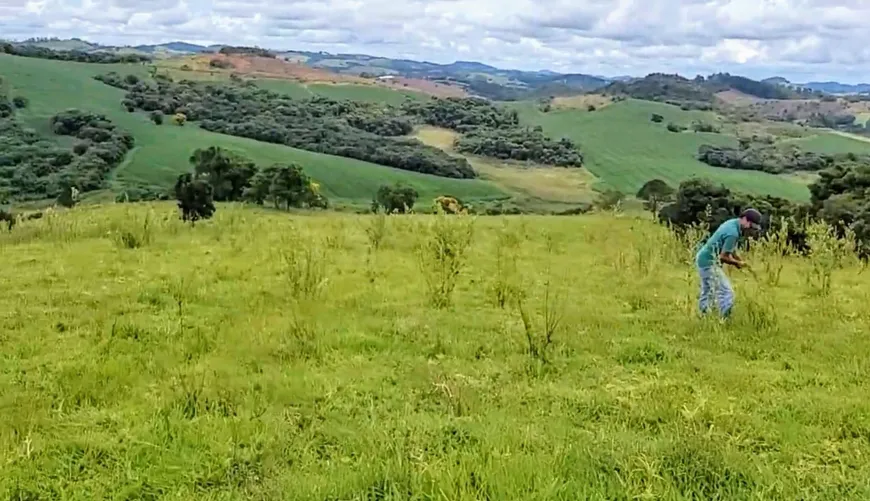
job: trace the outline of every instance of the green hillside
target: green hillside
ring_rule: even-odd
[[[861,153],[866,154],[870,153],[870,139],[857,136],[852,136],[845,133],[833,132],[824,132],[820,131],[818,134],[795,140],[792,143],[805,150],[825,154],[856,153]]]
[[[190,169],[187,159],[194,149],[217,145],[235,150],[262,164],[278,162],[298,162],[320,183],[328,196],[350,203],[366,203],[380,185],[386,182],[403,181],[415,187],[424,199],[447,193],[466,199],[491,199],[506,196],[496,185],[482,180],[457,180],[408,172],[350,159],[313,153],[282,146],[207,132],[192,125],[181,127],[170,125],[156,126],[142,113],[126,113],[120,103],[124,92],[94,80],[93,76],[111,71],[148,75],[144,65],[101,65],[5,56],[0,58],[4,81],[11,93],[29,98],[31,106],[18,114],[22,119],[37,130],[48,130],[47,121],[54,114],[67,108],[77,108],[104,114],[119,126],[131,132],[136,140],[136,147],[115,174],[113,179],[116,189],[129,186],[167,187],[172,185],[177,175]]]
[[[684,111],[675,106],[640,100],[627,100],[609,105],[595,112],[579,112],[575,110],[555,110],[545,114],[529,103],[517,106],[522,118],[528,122],[541,125],[549,135],[567,137],[578,142],[584,154],[585,166],[606,184],[628,193],[635,193],[647,180],[659,178],[674,184],[693,177],[706,177],[723,183],[735,190],[758,194],[769,194],[795,199],[806,199],[809,195],[806,186],[791,179],[757,172],[739,171],[708,166],[694,159],[700,144],[736,145],[736,137],[724,134],[684,132],[676,133],[666,130],[666,123],[673,122],[687,127],[694,119],[714,123],[720,120],[713,112]],[[664,116],[663,123],[653,123],[650,119],[653,113]]]

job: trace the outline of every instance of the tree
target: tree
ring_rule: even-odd
[[[7,228],[10,232],[13,229],[17,222],[17,219],[14,213],[12,213],[10,209],[9,211],[2,209],[0,209],[0,222],[7,224]]]
[[[174,191],[178,206],[182,213],[182,220],[186,222],[189,221],[193,224],[200,219],[207,219],[211,218],[216,210],[213,200],[213,190],[208,181],[200,177],[197,177],[190,173],[186,173],[179,176],[175,185]]]
[[[71,208],[77,204],[78,200],[79,190],[72,186],[67,186],[62,189],[61,194],[57,198],[57,203],[64,207]]]
[[[255,203],[262,204],[267,201],[271,202],[276,209],[295,207],[324,208],[328,207],[328,201],[319,191],[319,185],[309,178],[298,164],[274,164],[256,173],[245,193],[247,198]]]
[[[667,201],[671,200],[675,192],[674,188],[669,185],[664,181],[659,179],[654,179],[647,182],[641,187],[636,196],[645,202],[644,204],[645,208],[654,214],[657,214],[661,203]]]
[[[156,110],[152,112],[151,111],[150,118],[154,124],[158,125],[162,125],[164,120],[164,116],[162,112],[158,110]]]
[[[245,189],[251,186],[251,181],[257,171],[255,164],[248,159],[220,147],[212,146],[205,149],[196,149],[188,160],[194,167],[194,173],[198,176],[204,176],[213,187],[213,196],[216,201],[234,201],[242,199]]]
[[[412,187],[397,182],[395,185],[384,185],[380,186],[375,196],[374,205],[382,208],[388,213],[398,212],[399,213],[405,213],[413,207],[418,197],[418,192]]]

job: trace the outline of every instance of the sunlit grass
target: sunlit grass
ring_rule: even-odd
[[[732,324],[695,317],[696,278],[690,263],[691,250],[643,216],[520,217],[293,215],[219,204],[215,218],[192,227],[179,222],[173,203],[149,205],[86,207],[51,213],[0,234],[4,293],[0,298],[0,491],[5,499],[827,499],[866,499],[870,494],[870,405],[867,401],[870,343],[867,333],[870,287],[857,262],[830,252],[823,233],[813,237],[822,250],[812,258],[780,257],[774,246],[757,246],[750,257],[759,276],[731,272],[738,301]],[[456,281],[447,304],[432,301],[439,278]],[[464,228],[471,228],[468,250],[438,258],[464,240]],[[816,277],[831,285],[823,295]]]

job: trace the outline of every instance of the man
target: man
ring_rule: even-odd
[[[723,222],[696,254],[696,263],[701,281],[699,301],[700,313],[705,314],[709,311],[714,294],[721,318],[726,318],[730,315],[734,300],[734,293],[727,276],[720,265],[720,262],[732,265],[739,269],[749,266],[737,256],[736,251],[739,237],[751,228],[759,230],[763,216],[756,210],[748,207],[738,218],[733,218]]]

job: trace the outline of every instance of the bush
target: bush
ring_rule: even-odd
[[[715,126],[711,124],[704,122],[700,121],[696,121],[692,123],[692,127],[693,131],[697,132],[706,133],[718,133],[719,129]]]
[[[15,108],[22,109],[26,108],[29,104],[29,100],[25,97],[21,96],[17,96],[13,98],[12,102],[15,107]]]
[[[309,178],[298,164],[276,164],[256,172],[251,181],[251,186],[246,192],[246,198],[259,204],[269,201],[277,208],[283,208],[288,209],[292,207],[306,208],[328,208],[328,202],[325,196],[319,193],[319,185]]]
[[[652,122],[659,123],[663,122],[664,118],[662,115],[656,114],[652,114],[651,119]]]
[[[686,127],[679,125],[675,123],[672,122],[667,124],[667,130],[671,132],[678,133],[680,133],[686,130]]]
[[[607,189],[607,190],[599,194],[595,202],[595,206],[599,209],[604,210],[610,210],[617,209],[625,198],[625,194],[618,190],[612,189]]]
[[[176,183],[174,191],[178,206],[182,213],[181,217],[183,221],[195,224],[198,220],[211,218],[216,210],[213,201],[211,185],[204,179],[200,177],[195,177],[193,174],[187,173],[179,176]]]
[[[162,125],[164,120],[164,116],[162,112],[158,110],[154,110],[156,111],[151,112],[149,116],[153,123],[157,125]]]
[[[210,59],[209,65],[211,68],[228,69],[234,68],[234,65],[230,61],[222,59]]]
[[[654,214],[658,213],[661,203],[672,199],[675,192],[674,188],[669,185],[664,181],[659,179],[654,179],[645,183],[640,189],[636,195],[636,197],[644,201],[645,208]]]
[[[373,206],[382,208],[388,213],[406,213],[412,209],[418,197],[417,191],[411,187],[397,182],[395,185],[382,185],[378,190],[374,201]]]

